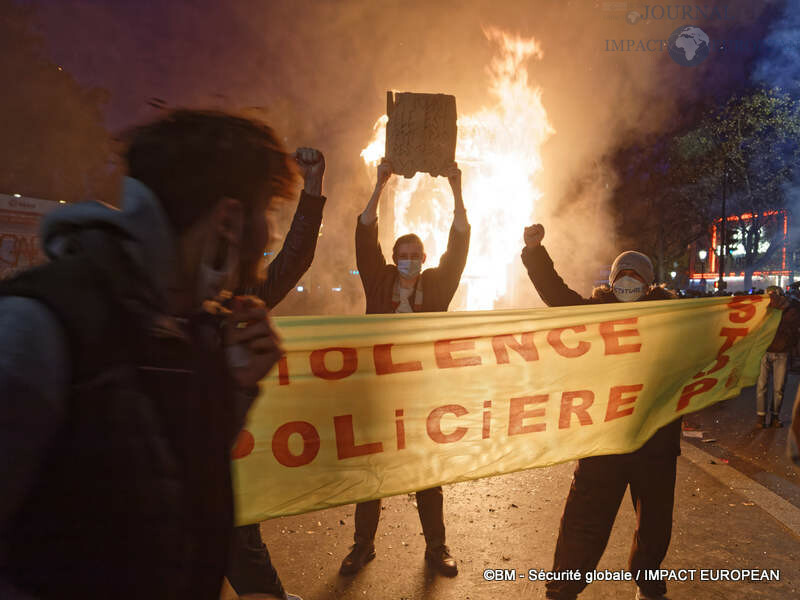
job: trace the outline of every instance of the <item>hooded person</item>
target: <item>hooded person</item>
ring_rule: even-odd
[[[630,556],[629,569],[636,577],[638,600],[662,599],[667,590],[664,580],[645,578],[645,572],[659,569],[668,549],[671,533],[677,456],[680,452],[681,419],[677,419],[660,429],[640,448],[632,453],[589,457],[578,461],[561,520],[553,567],[554,572],[578,571],[582,574],[595,569],[604,551],[623,496],[629,486],[637,518],[637,524]],[[549,255],[541,243],[544,237],[544,226],[538,224],[525,228],[522,261],[534,286],[547,306],[565,306],[604,303],[664,300],[675,298],[668,290],[653,284],[654,272],[651,260],[639,251],[622,252],[612,263],[608,285],[594,289],[591,298],[585,298],[568,287],[556,271]],[[546,582],[546,598],[562,600],[573,600],[587,586],[582,575],[578,580],[550,581]]]
[[[132,131],[126,155],[129,176],[124,182],[120,211],[93,201],[64,207],[45,217],[41,235],[50,262],[0,283],[0,475],[0,596],[5,600],[37,598],[218,599],[228,557],[234,516],[229,452],[261,379],[283,355],[262,301],[254,298],[234,298],[229,309],[218,302],[243,274],[241,267],[262,252],[269,233],[266,212],[274,198],[286,194],[291,178],[285,153],[269,126],[222,113],[183,110]]]

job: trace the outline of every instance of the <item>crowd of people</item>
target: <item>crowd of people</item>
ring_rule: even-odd
[[[317,150],[303,147],[290,156],[269,126],[219,112],[181,110],[130,132],[125,156],[128,170],[119,211],[94,202],[68,206],[46,217],[41,236],[50,262],[0,283],[0,479],[0,597],[10,600],[34,598],[184,598],[217,600],[224,576],[242,598],[300,598],[286,592],[256,524],[234,528],[230,450],[264,377],[282,356],[281,340],[268,315],[312,264],[326,198],[323,194],[324,156]],[[635,574],[659,569],[669,547],[681,419],[659,429],[641,449],[628,454],[579,459],[560,524],[553,571],[593,571],[605,549],[622,496],[629,487],[638,519],[628,567]],[[470,229],[462,196],[460,169],[454,164],[445,174],[452,190],[454,211],[447,249],[436,266],[427,268],[424,244],[412,233],[396,239],[388,262],[378,241],[378,206],[393,166],[385,160],[379,165],[374,193],[355,223],[355,250],[369,314],[447,311],[468,258]],[[678,295],[654,284],[653,265],[646,255],[628,250],[614,260],[608,282],[586,299],[564,284],[544,246],[544,226],[536,224],[523,230],[522,262],[539,296],[549,306],[676,299]],[[428,566],[444,576],[456,576],[459,568],[445,541],[444,491],[437,487],[416,492]],[[354,545],[341,564],[341,575],[354,575],[373,558],[382,502],[373,500],[355,506]],[[271,232],[270,208],[291,194],[298,171],[304,186],[284,245],[263,275],[257,269]],[[796,343],[797,311],[775,304],[784,311],[788,338],[766,353],[777,382],[771,405],[759,387],[759,415],[778,412],[782,395],[781,367],[787,346]],[[574,599],[587,584],[580,580],[548,581],[547,598]],[[637,599],[661,599],[667,590],[664,580],[637,578]]]

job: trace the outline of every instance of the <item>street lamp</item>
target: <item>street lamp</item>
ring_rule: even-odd
[[[675,279],[677,272],[675,271],[671,271],[670,273],[670,277],[673,279]]]
[[[719,254],[719,268],[718,288],[721,293],[726,289],[726,283],[724,280],[724,271],[725,253],[727,245],[727,226],[726,199],[728,176],[727,156],[725,156],[725,162],[723,166],[722,194],[721,219],[721,227],[720,238],[721,242]]]
[[[698,257],[701,262],[701,272],[700,270],[703,291],[705,292],[706,287],[705,282],[705,261],[709,253],[704,249],[698,250]]]

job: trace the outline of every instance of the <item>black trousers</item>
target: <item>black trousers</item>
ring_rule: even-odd
[[[643,593],[657,597],[666,593],[665,581],[645,581],[644,570],[659,569],[668,549],[671,535],[677,457],[668,455],[649,456],[637,453],[602,456],[581,459],[578,463],[563,513],[554,558],[553,571],[578,571],[584,573],[595,569],[606,547],[613,524],[626,489],[629,485],[637,519],[634,537],[629,559],[629,569]],[[562,600],[572,600],[587,586],[582,576],[580,581],[552,581],[546,583],[546,598]]]
[[[445,528],[443,518],[443,493],[441,486],[416,492],[417,507],[427,547],[435,548],[445,544]],[[381,499],[356,504],[355,516],[355,532],[354,539],[357,544],[373,545],[381,512]]]
[[[238,595],[250,593],[269,593],[284,599],[285,591],[281,581],[271,561],[268,550],[262,540],[259,523],[234,528],[232,540],[231,553],[227,577],[231,585]]]

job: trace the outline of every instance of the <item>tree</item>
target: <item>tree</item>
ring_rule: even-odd
[[[786,207],[786,187],[795,180],[800,152],[800,103],[777,90],[755,89],[744,95],[732,97],[724,106],[707,114],[698,126],[675,139],[675,155],[689,189],[707,191],[716,188],[720,197],[725,184],[729,201],[728,215],[750,214],[749,218],[728,220],[726,225],[730,230],[728,238],[735,246],[744,249],[736,268],[745,272],[745,288],[752,287],[752,274],[767,265],[782,246],[782,228],[777,227],[778,211]]]
[[[114,176],[110,137],[104,126],[102,109],[108,98],[108,92],[99,88],[85,89],[61,67],[45,57],[42,39],[35,33],[32,11],[9,0],[0,0],[0,82],[3,92],[0,96],[0,130],[2,137],[0,148],[0,193],[15,193],[52,200],[79,201],[110,189],[109,182]]]
[[[674,132],[669,132],[650,137],[618,153],[615,160],[621,181],[613,199],[616,211],[620,216],[619,232],[625,245],[638,249],[653,257],[657,281],[665,281],[668,273],[677,262],[679,271],[688,270],[686,250],[688,246],[706,237],[713,218],[710,211],[715,187],[706,184],[689,181],[683,163],[675,159],[673,146]]]

